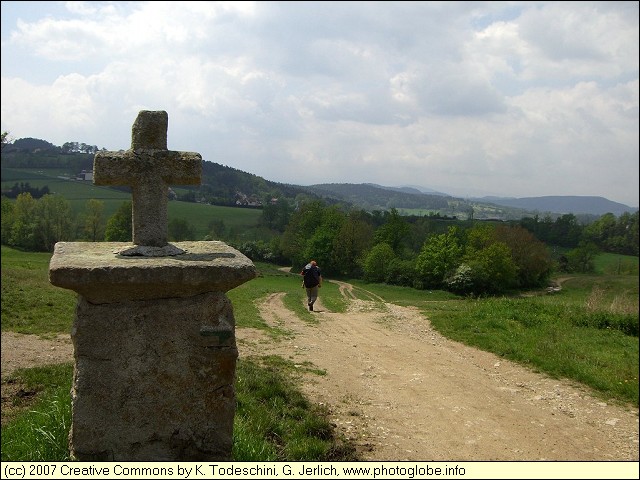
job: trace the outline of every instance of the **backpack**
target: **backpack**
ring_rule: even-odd
[[[318,267],[310,265],[306,265],[304,269],[304,279],[303,281],[306,288],[313,288],[319,284],[319,278],[320,272]]]

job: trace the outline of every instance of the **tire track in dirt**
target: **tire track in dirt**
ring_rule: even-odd
[[[349,305],[347,313],[331,313],[318,301],[313,315],[317,323],[305,322],[283,305],[283,293],[270,295],[258,304],[261,317],[270,325],[291,332],[290,336],[273,339],[258,330],[239,328],[237,334],[240,356],[276,354],[300,364],[310,362],[327,375],[307,374],[301,388],[311,400],[329,406],[332,420],[340,431],[355,443],[364,459],[377,461],[422,460],[446,461],[503,460],[509,461],[566,460],[638,460],[638,409],[609,404],[590,395],[586,389],[567,381],[552,379],[491,354],[449,340],[437,333],[417,309],[383,303],[379,297],[374,301],[358,300],[349,284],[336,282]]]

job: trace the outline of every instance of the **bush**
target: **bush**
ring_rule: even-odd
[[[387,266],[391,264],[395,259],[395,254],[389,244],[385,243],[379,243],[373,247],[365,259],[364,264],[364,280],[372,282],[384,282],[387,277]]]
[[[395,258],[387,265],[386,274],[386,283],[393,285],[412,287],[415,280],[415,275],[414,260],[403,260]]]
[[[474,291],[474,281],[472,269],[469,265],[463,263],[449,276],[445,280],[445,285],[447,289],[454,293],[463,294],[467,294]]]

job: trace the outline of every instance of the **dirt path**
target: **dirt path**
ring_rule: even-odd
[[[254,329],[237,329],[240,356],[278,354],[297,363],[309,362],[328,373],[323,376],[309,374],[303,388],[308,397],[331,407],[333,422],[356,443],[366,460],[627,460],[638,460],[638,410],[611,405],[589,395],[585,390],[566,381],[553,380],[495,356],[446,339],[431,328],[429,322],[416,309],[356,300],[348,284],[336,282],[351,304],[346,314],[330,313],[321,303],[322,292],[313,314],[319,323],[315,325],[303,321],[284,307],[281,294],[270,295],[260,306],[261,316],[270,324],[293,332],[292,338],[274,341]]]
[[[357,300],[348,284],[336,282],[350,303],[348,312],[341,314],[329,312],[321,303],[322,293],[312,314],[318,322],[313,324],[301,320],[284,306],[281,294],[272,294],[259,304],[261,315],[268,324],[291,332],[291,336],[275,340],[256,329],[237,328],[237,340],[240,357],[278,354],[299,364],[308,362],[327,375],[306,374],[303,389],[312,401],[328,405],[335,425],[355,443],[365,460],[458,460],[638,460],[638,409],[607,404],[569,382],[550,379],[493,355],[450,341],[437,333],[417,310],[383,303]],[[46,342],[35,337],[2,333],[2,378],[14,368],[34,363],[70,360],[72,351],[68,337]]]
[[[33,335],[26,335],[10,332],[2,332],[1,337],[2,377],[3,379],[19,368],[27,368],[52,364],[63,363],[72,361],[73,353],[73,346],[69,335],[60,334],[52,339],[46,340]]]

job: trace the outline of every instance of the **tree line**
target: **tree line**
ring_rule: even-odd
[[[8,132],[2,132],[3,153],[22,153],[45,152],[57,154],[59,153],[64,154],[96,154],[100,149],[95,145],[90,145],[83,142],[78,142],[74,141],[66,142],[61,146],[57,146],[47,141],[30,137],[17,139],[11,143],[7,143]],[[102,150],[106,150],[103,146]]]
[[[524,218],[517,222],[450,221],[436,216],[402,216],[396,210],[371,212],[332,205],[313,198],[299,199],[296,204],[282,198],[263,208],[259,224],[271,233],[263,240],[242,242],[235,238],[225,238],[223,226],[217,225],[215,233],[203,238],[195,238],[194,230],[184,219],[170,219],[168,235],[170,241],[219,239],[226,241],[255,261],[269,261],[298,267],[313,258],[320,264],[325,275],[347,277],[423,289],[443,289],[462,294],[482,295],[544,286],[554,271],[587,272],[592,270],[594,257],[603,250],[638,256],[638,212],[617,217],[608,213],[589,225],[580,225],[571,213],[555,219]],[[83,213],[74,216],[68,201],[59,195],[46,194],[37,200],[30,192],[21,192],[15,200],[2,196],[2,243],[26,250],[51,252],[57,241],[131,241],[131,202],[125,202],[110,218],[105,218],[103,201],[88,200]]]
[[[603,250],[600,246],[624,245],[631,255],[638,255],[638,212],[617,218],[615,228],[609,224],[612,216],[606,215],[588,227],[579,225],[572,214],[566,215],[553,221],[549,218],[534,222],[541,234],[570,235],[571,242],[547,243],[535,234],[527,218],[519,222],[445,221],[428,216],[412,217],[401,216],[395,209],[382,212],[367,212],[360,210],[343,211],[337,206],[327,206],[318,201],[309,201],[292,212],[275,247],[265,250],[271,254],[277,252],[293,265],[302,265],[313,257],[330,274],[423,289],[443,289],[464,294],[493,294],[512,290],[544,286],[554,271],[588,272],[593,270],[595,256]],[[620,241],[606,241],[608,233]],[[623,230],[626,236],[618,237]]]
[[[28,193],[34,198],[38,199],[45,195],[50,193],[49,187],[46,185],[40,188],[36,187],[32,187],[29,182],[16,182],[11,188],[2,192],[2,195],[6,196],[6,197],[15,199],[19,195],[23,193]]]

